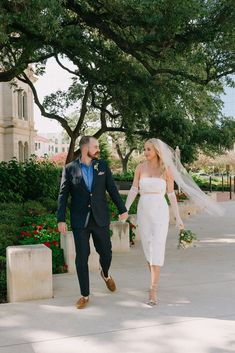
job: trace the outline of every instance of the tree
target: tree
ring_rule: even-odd
[[[122,167],[122,171],[125,173],[128,169],[128,163],[132,154],[135,150],[139,150],[140,146],[140,142],[139,142],[138,138],[137,138],[133,136],[131,138],[127,136],[123,133],[111,133],[110,135],[114,144],[118,156],[121,162]]]
[[[208,122],[202,118],[202,114],[196,111],[193,100],[187,96],[188,87],[192,97],[199,95],[198,91],[202,90],[208,97],[222,91],[222,83],[232,84],[229,74],[234,73],[234,5],[232,0],[166,0],[162,1],[148,0],[113,1],[107,0],[91,1],[19,0],[11,1],[3,0],[0,5],[0,63],[1,67],[0,81],[22,75],[25,68],[29,63],[36,63],[39,71],[43,72],[45,60],[53,55],[61,66],[60,58],[64,55],[70,59],[77,68],[72,72],[80,81],[84,88],[80,120],[73,132],[69,126],[66,119],[55,111],[47,111],[42,104],[38,102],[43,115],[58,120],[71,137],[70,159],[72,157],[76,139],[80,134],[86,113],[88,101],[100,112],[101,127],[97,133],[97,137],[107,131],[124,131],[130,136],[134,132],[141,137],[158,132],[152,128],[156,126],[161,129],[160,135],[175,143],[174,136],[178,137],[182,149],[192,155],[193,138],[202,141],[206,149],[206,140],[210,137],[205,133],[208,127],[214,126],[212,134],[228,133],[227,125],[233,122],[208,117]],[[74,85],[68,95],[72,95],[79,88]],[[72,100],[67,97],[65,103]],[[36,102],[39,100],[34,92]],[[202,96],[198,102],[202,103]]]
[[[203,85],[226,76],[234,72],[234,4],[232,0],[168,0],[161,1],[151,0],[132,0],[128,1],[112,0],[100,0],[95,2],[91,0],[85,0],[81,1],[71,0],[64,1],[60,0],[19,0],[11,1],[3,0],[0,5],[1,21],[0,34],[2,54],[2,65],[6,72],[19,66],[22,71],[25,65],[39,59],[38,53],[42,59],[54,54],[62,53],[66,55],[72,60],[82,62],[89,52],[92,61],[92,55],[98,56],[104,50],[111,55],[114,48],[119,50],[119,53],[135,59],[153,77],[167,76],[172,77],[179,77],[183,80],[196,82]],[[4,62],[4,55],[8,55],[7,62]]]

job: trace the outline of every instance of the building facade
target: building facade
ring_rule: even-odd
[[[34,145],[35,151],[35,155],[38,157],[50,156],[54,155],[55,146],[53,140],[45,138],[45,137],[37,135],[35,138],[35,147]]]
[[[11,82],[0,82],[0,161],[9,161],[14,157],[21,161],[27,160],[29,156],[35,152],[35,141],[36,131],[34,128],[34,123],[33,96],[30,87],[20,81],[16,81],[17,86],[13,86]],[[27,68],[27,74],[33,83],[36,79],[31,68]]]
[[[53,143],[54,147],[53,153],[50,153],[50,155],[55,155],[61,153],[67,153],[69,149],[69,144],[63,134],[64,133],[42,133],[39,135],[49,140]]]

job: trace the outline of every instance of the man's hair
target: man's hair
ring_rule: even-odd
[[[80,149],[85,145],[89,144],[91,138],[93,138],[93,136],[87,135],[83,136],[82,136],[79,142],[79,147]]]

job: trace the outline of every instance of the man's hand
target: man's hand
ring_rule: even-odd
[[[127,220],[128,216],[128,212],[126,212],[120,215],[119,216],[119,220],[123,222],[125,222]]]
[[[61,234],[66,235],[67,231],[67,226],[65,222],[59,222],[58,225],[58,229]]]

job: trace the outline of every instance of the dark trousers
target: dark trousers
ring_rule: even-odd
[[[90,238],[90,235],[92,235],[94,245],[96,250],[100,257],[99,261],[105,277],[108,277],[108,272],[110,267],[112,256],[112,249],[109,231],[109,227],[99,227],[91,214],[86,228],[74,228],[73,231],[74,239],[75,243],[76,257],[75,263],[81,292],[81,296],[87,296],[90,294],[89,283],[89,277],[88,260],[90,253],[90,246],[89,242]]]

